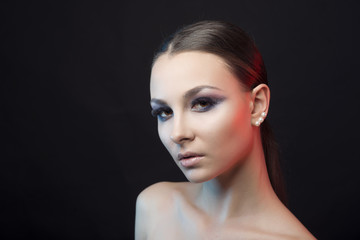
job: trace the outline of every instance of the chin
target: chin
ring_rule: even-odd
[[[210,180],[216,177],[216,176],[208,174],[210,173],[205,173],[205,172],[198,169],[188,169],[190,170],[186,170],[183,172],[185,176],[188,180],[189,182],[194,183],[202,183]]]

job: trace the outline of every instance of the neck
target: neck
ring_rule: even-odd
[[[200,194],[198,198],[199,205],[211,216],[221,222],[233,217],[246,216],[253,215],[263,210],[265,206],[269,204],[269,201],[279,201],[271,185],[266,167],[261,141],[256,141],[260,144],[255,145],[248,157],[232,168],[232,169],[209,181],[202,183]]]

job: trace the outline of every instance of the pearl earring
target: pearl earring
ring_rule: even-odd
[[[260,126],[260,125],[264,120],[265,116],[266,118],[266,114],[267,113],[263,112],[261,113],[261,117],[259,117],[259,118],[255,123],[256,126]]]

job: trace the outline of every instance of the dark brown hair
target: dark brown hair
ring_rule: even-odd
[[[217,55],[223,59],[231,71],[239,80],[242,85],[249,90],[260,84],[268,84],[265,66],[261,55],[254,42],[245,31],[233,24],[221,21],[202,21],[187,26],[174,33],[163,43],[160,49],[156,54],[153,61],[153,64],[158,57],[165,53],[170,54],[175,54],[188,51],[200,51]],[[278,148],[271,129],[266,118],[260,127],[262,143],[265,157],[266,164],[271,184],[275,192],[281,201],[287,206],[287,201],[284,181],[279,160]]]

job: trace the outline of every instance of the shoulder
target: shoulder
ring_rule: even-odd
[[[189,183],[181,182],[183,183],[167,182],[160,182],[152,185],[143,190],[138,196],[136,202],[136,210],[135,233],[135,239],[146,239],[146,234],[151,231],[152,225],[156,224],[158,220],[166,216],[166,214],[171,214],[170,210],[174,207],[176,195],[184,194]]]
[[[153,184],[144,189],[138,196],[138,198],[143,199],[141,198],[147,197],[161,193],[165,191],[170,191],[180,183],[172,182],[159,182],[154,184]]]
[[[243,234],[249,238],[253,239],[280,240],[317,240],[296,217],[281,201],[274,197],[272,200],[265,201],[261,208],[252,215],[245,218],[235,218],[230,221],[228,221],[223,230],[230,234],[236,233]]]
[[[282,204],[279,206],[272,209],[272,214],[267,218],[266,225],[270,228],[267,230],[271,230],[275,232],[280,233],[283,235],[281,239],[292,239],[297,240],[299,239],[314,240],[316,239],[301,222],[287,207]]]
[[[160,182],[149,186],[140,193],[137,198],[136,205],[141,208],[155,207],[160,204],[161,205],[168,202],[168,203],[172,201],[173,196],[177,194],[182,193],[185,191],[187,183],[183,182],[179,183],[175,182]]]
[[[152,185],[146,188],[137,196],[136,205],[136,211],[147,212],[151,211],[153,208],[166,202],[169,202],[169,198],[164,198],[164,194],[169,196],[173,191],[174,183],[168,182],[160,182]]]
[[[239,222],[235,219],[226,223],[218,228],[219,235],[223,236],[225,240],[226,239],[251,239],[274,240],[317,240],[312,234],[302,227],[297,224],[291,223],[285,223],[278,219],[275,215],[271,222],[267,222],[266,226],[262,220],[258,218],[259,222],[254,219],[248,218],[248,222]]]
[[[171,207],[179,197],[187,199],[192,192],[194,188],[194,184],[187,182],[160,182],[149,186],[142,191],[138,196],[136,202],[136,206],[137,210],[142,211],[150,212],[155,211],[160,208],[164,209],[167,207]]]
[[[218,230],[217,234],[222,236],[224,240],[225,239],[251,239],[274,240],[316,240],[312,235],[301,233],[302,234],[296,233],[290,233],[278,232],[271,230],[264,230],[259,228],[253,227],[244,226],[240,225],[230,226],[226,226]],[[210,234],[214,235],[210,230]]]

